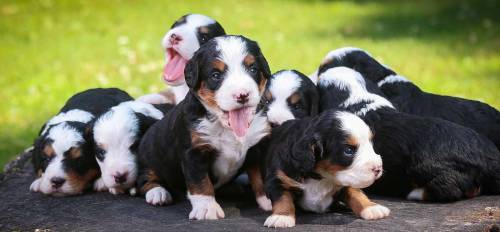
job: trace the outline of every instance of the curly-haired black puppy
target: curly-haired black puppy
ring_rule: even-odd
[[[342,66],[351,68],[361,73],[363,77],[377,84],[385,95],[394,105],[401,112],[424,116],[441,118],[475,130],[475,131],[488,137],[500,150],[500,112],[494,108],[484,103],[478,101],[448,96],[438,95],[425,92],[417,86],[405,78],[397,74],[389,68],[381,64],[366,52],[358,48],[351,48],[347,47],[331,51],[327,54],[318,70],[318,75],[330,68]]]
[[[139,161],[146,169],[142,175],[141,192],[145,194],[146,202],[156,205],[172,202],[172,194],[181,191],[185,194],[185,190],[193,208],[189,215],[189,219],[218,219],[224,217],[224,212],[215,199],[214,188],[218,188],[234,178],[244,162],[248,148],[254,145],[271,131],[265,116],[256,111],[267,82],[271,75],[268,65],[257,43],[241,36],[220,36],[209,41],[200,48],[186,66],[185,77],[190,90],[186,98],[149,129],[144,136],[139,147]]]
[[[385,172],[384,176],[371,187],[371,191],[386,195],[406,195],[408,199],[447,202],[475,196],[482,193],[487,194],[500,194],[500,152],[490,140],[471,129],[439,118],[425,117],[398,112],[389,101],[382,96],[370,92],[365,86],[371,82],[363,78],[361,74],[352,69],[344,67],[335,67],[327,70],[319,75],[318,87],[320,94],[320,109],[345,109],[363,118],[373,130],[375,135],[374,140],[375,151],[382,156]]]
[[[31,191],[57,196],[73,195],[82,193],[86,188],[90,187],[92,183],[99,175],[99,168],[95,159],[90,140],[93,139],[89,135],[86,130],[91,121],[112,107],[122,102],[132,100],[132,97],[125,92],[121,90],[113,88],[105,89],[98,88],[84,91],[72,96],[66,103],[56,116],[52,117],[42,128],[37,139],[35,140],[32,160],[37,178],[30,186]]]

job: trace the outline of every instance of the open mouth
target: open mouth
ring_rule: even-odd
[[[163,71],[163,78],[164,80],[168,85],[175,86],[179,85],[184,83],[184,71],[186,64],[188,60],[184,58],[173,48],[167,48],[166,52],[168,57],[168,61],[165,65]]]
[[[254,116],[254,110],[250,107],[244,107],[236,109],[235,109],[228,111],[224,111],[225,116],[228,118],[228,123],[229,127],[233,130],[234,134],[238,137],[243,137],[246,135],[248,128],[249,128]]]

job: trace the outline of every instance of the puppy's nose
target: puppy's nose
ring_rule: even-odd
[[[372,168],[373,173],[374,171],[375,177],[376,177],[378,178],[382,172],[383,168],[382,170],[382,166],[376,166]]]
[[[174,33],[170,36],[169,40],[172,45],[176,45],[177,44],[181,41],[182,41],[182,37],[181,37],[178,35]]]
[[[249,93],[247,92],[242,92],[244,93],[235,94],[234,97],[239,104],[244,104],[248,102],[249,100]]]
[[[128,173],[118,173],[112,176],[114,177],[116,183],[120,184],[124,184],[122,183],[126,182]]]
[[[56,189],[60,188],[65,182],[66,180],[63,178],[58,177],[54,177],[50,179],[52,187]]]

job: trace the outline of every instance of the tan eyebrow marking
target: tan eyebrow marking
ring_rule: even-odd
[[[43,150],[43,151],[46,156],[51,157],[55,155],[55,152],[53,148],[50,144],[46,144]]]
[[[359,147],[359,143],[360,144],[358,140],[353,136],[351,135],[350,134],[346,140],[346,144],[356,147]]]
[[[244,58],[243,62],[247,67],[253,64],[254,62],[255,64],[255,57],[252,55],[248,55]]]
[[[226,67],[226,64],[222,61],[218,59],[215,59],[213,62],[213,64],[214,68],[220,71],[224,71]]]
[[[202,33],[208,33],[209,32],[209,28],[205,26],[201,26],[203,27],[200,27],[199,31]]]
[[[291,95],[288,99],[291,104],[295,104],[298,103],[301,97],[300,98],[300,94],[299,94],[295,92],[295,93]]]

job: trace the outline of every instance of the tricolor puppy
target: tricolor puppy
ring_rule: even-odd
[[[96,119],[92,128],[95,153],[96,160],[99,165],[101,173],[101,177],[94,184],[94,190],[99,191],[108,191],[113,194],[118,194],[123,193],[127,190],[130,190],[131,195],[135,195],[135,183],[138,175],[137,152],[140,141],[142,137],[148,128],[157,121],[163,118],[164,113],[150,104],[138,101],[126,101],[114,107]],[[164,105],[165,111],[173,105]]]
[[[174,23],[162,39],[162,45],[165,52],[166,62],[163,71],[162,77],[166,84],[172,86],[171,88],[158,94],[150,94],[141,97],[137,100],[155,104],[164,103],[173,103],[177,104],[183,100],[189,89],[185,82],[184,73],[185,66],[188,61],[199,48],[199,47],[215,37],[225,35],[223,27],[216,21],[208,16],[197,14],[189,14],[183,16]]]
[[[320,94],[320,109],[336,109],[347,110],[363,118],[374,132],[374,143],[375,151],[382,156],[385,172],[384,176],[369,189],[373,192],[386,195],[405,196],[411,200],[440,201],[440,202],[455,201],[464,198],[469,198],[482,194],[500,194],[500,153],[491,141],[471,129],[439,118],[425,117],[398,112],[388,100],[377,94],[371,93],[366,87],[369,80],[364,79],[360,73],[345,67],[335,67],[327,70],[319,75],[318,87]]]
[[[261,106],[263,111],[272,127],[281,125],[283,122],[294,119],[298,119],[318,114],[319,94],[315,85],[307,76],[295,70],[281,70],[272,75],[270,80],[267,85],[266,90],[263,97]],[[271,210],[271,202],[266,196],[264,187],[261,167],[260,163],[268,148],[269,137],[265,137],[257,144],[249,149],[245,166],[248,171],[249,180],[256,197],[256,201],[261,208],[267,211]]]
[[[214,190],[233,179],[243,164],[248,148],[254,145],[263,137],[269,133],[270,128],[265,116],[256,111],[267,82],[271,75],[268,65],[257,43],[241,36],[221,36],[213,39],[201,46],[186,66],[185,77],[190,90],[185,99],[148,130],[142,140],[139,149],[140,163],[147,167],[140,180],[141,192],[145,193],[147,202],[154,205],[164,204],[173,201],[169,192],[186,191],[193,208],[189,215],[189,219],[218,219],[224,217],[224,212],[215,199]]]
[[[500,112],[494,108],[482,102],[455,97],[438,95],[422,91],[420,88],[405,78],[396,74],[394,71],[376,61],[370,54],[358,48],[341,48],[328,53],[324,59],[319,69],[320,74],[329,68],[343,66],[353,69],[361,73],[363,77],[377,84],[382,91],[400,112],[408,113],[423,116],[441,118],[475,130],[477,132],[489,138],[500,150]]]
[[[356,214],[364,219],[380,219],[389,215],[390,210],[369,200],[360,189],[369,186],[382,175],[382,161],[379,155],[375,153],[372,144],[372,132],[366,123],[358,117],[351,113],[334,111],[326,111],[315,117],[310,117],[298,120],[290,120],[273,129],[269,148],[262,162],[265,169],[265,186],[267,194],[272,202],[272,215],[267,218],[264,225],[268,227],[295,227],[295,203],[305,210],[321,213],[326,212],[333,201],[344,201]]]
[[[92,182],[99,176],[99,169],[92,150],[89,134],[86,130],[89,123],[95,118],[113,106],[117,105],[121,102],[127,101],[132,99],[128,94],[118,89],[90,89],[79,93],[71,97],[57,115],[50,119],[42,128],[34,144],[32,159],[33,164],[37,178],[30,186],[31,191],[57,196],[73,195],[82,193],[86,188],[91,186]]]

